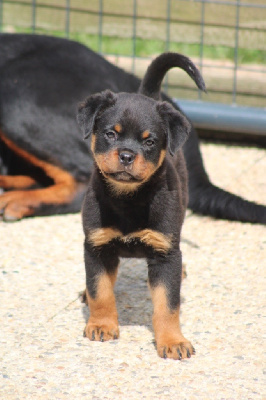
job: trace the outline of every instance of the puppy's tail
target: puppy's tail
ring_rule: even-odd
[[[162,53],[159,57],[155,58],[148,68],[139,88],[138,92],[159,101],[160,97],[161,83],[167,71],[174,67],[178,67],[184,70],[191,77],[201,91],[206,91],[205,83],[199,71],[191,60],[187,57],[181,54],[168,52],[169,53]]]

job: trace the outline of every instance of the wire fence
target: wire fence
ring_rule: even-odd
[[[164,51],[177,51],[187,55],[199,66],[206,82],[208,91],[207,95],[199,93],[190,80],[182,71],[174,70],[169,73],[164,84],[164,89],[173,97],[196,100],[200,99],[219,103],[266,107],[266,0],[129,0],[125,1],[121,0],[0,0],[0,30],[10,32],[32,32],[57,35],[80,41],[106,57],[115,64],[140,76],[143,75],[152,57]]]

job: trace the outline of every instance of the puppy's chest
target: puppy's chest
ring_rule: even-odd
[[[149,257],[155,252],[166,254],[172,248],[172,235],[167,235],[155,230],[149,228],[141,229],[125,234],[114,227],[103,227],[89,231],[87,239],[93,247],[103,251],[116,251],[120,257]]]
[[[110,249],[116,250],[120,256],[129,257],[146,257],[152,254],[154,251],[164,253],[168,252],[172,244],[172,239],[171,235],[162,233],[152,227],[149,217],[149,207],[144,205],[139,205],[138,207],[134,206],[115,208],[111,209],[107,207],[102,213],[101,226],[95,229],[90,229],[88,233],[87,239],[95,248],[108,251]]]

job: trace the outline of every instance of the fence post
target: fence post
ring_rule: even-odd
[[[3,4],[2,0],[0,0],[0,31],[2,31],[3,27]]]
[[[134,0],[133,3],[133,26],[132,43],[132,51],[133,55],[132,66],[132,73],[136,72],[135,71],[135,67],[136,51],[136,42],[137,24],[137,0]]]
[[[99,29],[98,46],[98,52],[102,54],[102,45],[103,27],[103,9],[104,5],[103,4],[103,0],[99,0]]]
[[[32,0],[32,26],[31,28],[33,33],[35,33],[36,27],[36,0]]]
[[[68,39],[69,38],[70,28],[70,0],[66,0],[66,18],[65,31],[65,35]]]
[[[237,91],[237,81],[238,61],[238,55],[239,35],[239,30],[240,4],[240,0],[237,0],[236,9],[236,15],[235,34],[235,38],[234,57],[234,71],[233,84],[232,103],[235,104],[236,104]]]
[[[201,22],[200,41],[200,52],[199,57],[200,55],[199,68],[200,66],[200,71],[202,74],[203,66],[203,60],[204,42],[204,35],[205,17],[205,2],[204,0],[202,1],[201,10]],[[199,89],[198,91],[198,98],[201,99],[202,99],[202,93]]]

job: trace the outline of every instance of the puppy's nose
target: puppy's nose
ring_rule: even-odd
[[[125,151],[121,151],[119,154],[119,157],[120,163],[126,166],[133,163],[136,156],[132,151],[126,150]]]

